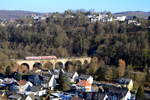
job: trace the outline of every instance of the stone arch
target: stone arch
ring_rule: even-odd
[[[82,64],[83,63],[79,60],[77,60],[74,62],[76,66],[81,66]]]
[[[91,63],[91,58],[87,58],[86,60],[89,62],[87,63]]]
[[[65,67],[64,66],[63,62],[56,62],[55,65],[56,70],[57,69],[61,69]]]
[[[67,71],[69,71],[74,68],[71,67],[74,67],[74,63],[71,61],[67,61],[65,64],[65,70]]]
[[[30,68],[29,64],[27,63],[22,63],[18,70],[20,72],[25,73],[29,72]]]
[[[53,69],[54,64],[51,62],[46,62],[43,64],[43,68],[49,70]]]
[[[26,69],[30,69],[30,67],[28,63],[22,63],[21,66],[26,66],[28,68]]]
[[[85,59],[84,61],[84,65],[85,65],[89,64],[88,60]]]
[[[42,63],[38,62],[36,62],[33,64],[33,68],[41,69],[42,67]]]
[[[67,61],[65,64],[65,66],[71,65],[75,64],[71,61]]]

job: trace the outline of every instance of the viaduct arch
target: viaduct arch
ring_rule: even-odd
[[[90,63],[91,61],[91,57],[75,57],[73,58],[61,58],[55,59],[41,60],[12,60],[15,62],[20,65],[23,65],[21,64],[25,63],[29,65],[29,69],[32,70],[33,66],[35,63],[39,63],[43,65],[42,66],[47,63],[51,63],[54,69],[56,66],[56,64],[61,63],[64,68],[66,66],[64,65],[68,62],[73,62],[71,63],[75,62],[79,62],[83,65],[86,61],[86,63]]]

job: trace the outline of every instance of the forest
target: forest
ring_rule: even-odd
[[[98,58],[98,63],[102,63],[101,65],[107,66],[109,72],[109,66],[122,66],[122,64],[127,67],[126,70],[132,70],[140,72],[146,72],[150,66],[150,29],[148,28],[150,25],[150,20],[134,17],[134,19],[142,24],[139,26],[131,24],[127,24],[127,22],[120,22],[116,21],[108,22],[99,22],[99,21],[91,23],[87,16],[90,12],[80,12],[76,11],[76,12],[67,11],[63,13],[53,13],[45,20],[40,21],[34,20],[29,17],[18,19],[12,23],[12,22],[7,23],[5,27],[0,25],[0,57],[1,67],[4,67],[7,60],[12,59],[23,59],[27,56],[43,56],[54,55],[58,57],[74,57],[87,56],[94,57]],[[93,69],[86,71],[92,74],[93,70],[97,70],[93,68]],[[73,15],[75,17],[65,17],[69,15],[69,16]],[[97,66],[93,64],[87,66]],[[96,76],[98,80],[100,76]],[[31,26],[27,24],[33,24]],[[104,69],[99,71],[105,71]],[[16,26],[19,24],[21,26]],[[105,77],[109,79],[111,78]],[[93,73],[94,74],[97,72]]]

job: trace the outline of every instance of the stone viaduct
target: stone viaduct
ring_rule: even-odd
[[[64,58],[50,59],[46,60],[48,59],[44,60],[23,60],[25,59],[19,60],[12,60],[15,62],[20,65],[22,65],[24,63],[28,64],[30,68],[31,71],[33,67],[33,65],[36,63],[40,63],[43,67],[44,64],[48,63],[52,64],[53,68],[55,68],[56,64],[59,64],[57,63],[62,64],[63,67],[65,67],[66,63],[71,62],[72,63],[77,62],[81,64],[82,65],[85,63],[90,63],[91,61],[91,57],[72,57],[70,58]]]

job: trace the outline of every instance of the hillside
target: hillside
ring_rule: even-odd
[[[16,19],[21,18],[25,16],[29,16],[33,14],[37,14],[40,15],[43,13],[39,13],[27,11],[15,10],[0,10],[0,18],[9,20],[10,19]]]
[[[148,18],[149,15],[150,17],[150,12],[138,11],[128,11],[124,12],[114,13],[114,16],[136,16],[140,18]]]
[[[16,10],[0,10],[0,18],[3,19],[8,19],[6,20],[14,19],[23,18],[21,17],[29,16],[33,14],[42,15],[46,13],[40,13],[28,11]],[[136,11],[128,11],[124,12],[121,12],[115,13],[112,15],[117,16],[136,16],[140,18],[148,18],[149,15],[150,17],[150,12]]]

